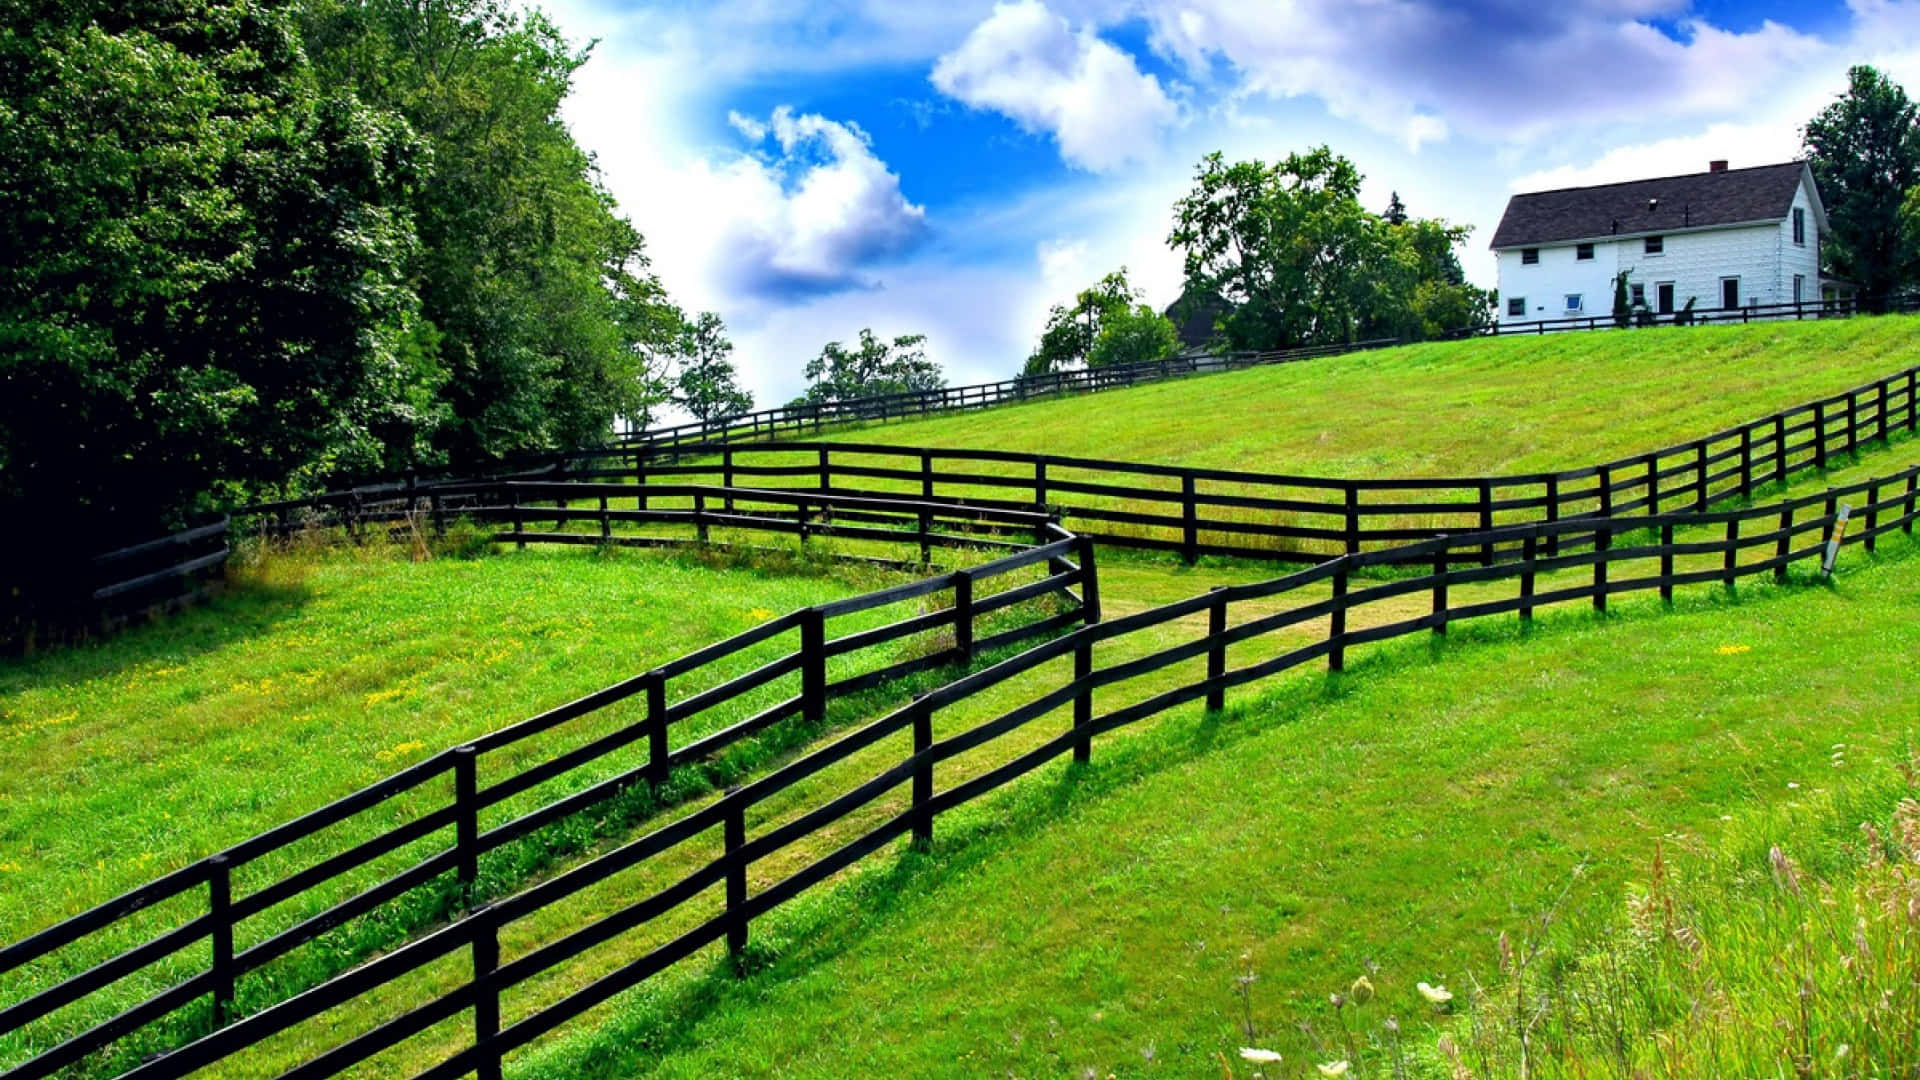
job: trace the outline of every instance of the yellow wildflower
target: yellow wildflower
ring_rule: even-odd
[[[1719,646],[1716,651],[1719,655],[1728,656],[1741,654],[1751,651],[1751,646],[1743,644],[1731,644]]]

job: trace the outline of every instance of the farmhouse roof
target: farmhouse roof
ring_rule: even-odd
[[[1668,232],[1785,219],[1799,184],[1807,173],[1805,162],[1794,162],[1513,195],[1489,246],[1495,249]],[[1824,213],[1814,195],[1816,224],[1824,224]]]

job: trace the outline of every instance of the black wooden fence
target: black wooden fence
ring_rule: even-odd
[[[1856,298],[1843,298],[1711,308],[1661,313],[1643,310],[1627,316],[1624,327],[1620,319],[1609,313],[1549,319],[1497,322],[1469,331],[1455,331],[1445,337],[1537,335],[1575,331],[1778,321],[1795,321],[1846,318],[1862,314],[1910,313],[1920,309],[1920,296],[1896,296],[1875,301]]]
[[[964,507],[937,507],[893,499],[885,511],[906,524],[899,530],[817,523],[812,527],[923,543],[981,545],[988,538],[934,531],[941,520],[991,524],[1035,536],[1035,542],[981,565],[790,613],[537,716],[435,755],[336,801],[0,949],[0,975],[37,963],[61,965],[63,949],[85,954],[72,975],[31,996],[0,1006],[0,1036],[17,1030],[95,995],[188,949],[209,949],[208,962],[131,1008],[62,1039],[4,1075],[10,1079],[48,1076],[183,1008],[211,998],[216,1026],[231,1022],[237,981],[327,933],[451,874],[463,889],[472,888],[481,856],[642,784],[661,785],[676,767],[700,761],[791,718],[818,725],[832,700],[1100,618],[1092,545],[1037,514]],[[509,540],[574,542],[578,534],[527,532],[525,522],[592,514],[604,525],[614,520],[693,520],[674,510],[628,511],[605,507],[605,498],[633,498],[633,487],[572,489],[552,484],[467,485],[509,503],[488,508],[514,523]],[[714,504],[713,523],[748,528],[806,527],[807,510],[861,508],[879,517],[878,501],[689,487],[681,493]],[[675,743],[674,733],[698,728],[731,702],[797,674],[799,691],[744,719]],[[157,906],[199,890],[205,907],[110,960],[91,961],[115,935],[147,931]],[[791,643],[786,653],[718,685],[677,696],[672,691],[689,677],[782,639]],[[249,919],[302,907],[301,900],[345,892],[344,885],[359,890],[241,948]],[[336,851],[239,892],[234,876],[276,855],[304,854],[328,840]],[[396,874],[369,882],[354,872],[437,835],[451,841]],[[909,602],[926,609],[883,626],[834,634],[831,627],[858,613]],[[1056,610],[994,632],[988,620],[1050,596]],[[900,660],[870,651],[943,630],[940,646]],[[399,824],[373,833],[366,814],[387,813],[408,793],[424,795]],[[801,508],[797,520],[723,510],[728,503],[783,503]],[[872,659],[872,667],[830,682],[827,663],[856,654]],[[526,505],[533,498],[601,501],[591,510]],[[530,807],[522,796],[570,784],[579,789]],[[482,786],[482,768],[490,755],[500,755],[502,774]],[[644,703],[631,723],[610,712],[626,703]],[[433,801],[431,788],[451,777],[451,801]],[[1029,568],[1042,568],[1037,580],[1017,581]],[[512,817],[483,827],[482,814]],[[332,983],[301,996],[334,994]],[[575,744],[552,753],[555,739]]]
[[[1862,526],[1843,539],[1870,549],[1889,531],[1913,529],[1918,468],[1805,498],[1736,510],[1542,522],[1346,555],[1273,581],[1224,588],[1073,631],[942,687],[650,833],[490,905],[352,971],[131,1070],[133,1078],[177,1077],[212,1063],[462,951],[470,956],[470,974],[414,1008],[351,1037],[285,1075],[304,1078],[330,1076],[463,1013],[472,1020],[466,1048],[417,1074],[419,1078],[499,1077],[503,1057],[716,941],[736,955],[747,945],[751,922],[900,838],[928,839],[936,818],[1068,753],[1086,761],[1094,738],[1189,702],[1224,708],[1226,692],[1320,660],[1340,671],[1351,648],[1424,631],[1443,635],[1452,623],[1504,615],[1527,620],[1548,605],[1589,603],[1599,611],[1620,594],[1711,583],[1729,586],[1755,574],[1784,579],[1790,566],[1820,557],[1841,516],[1841,500],[1859,497]],[[502,955],[503,929],[625,871],[674,854],[698,867],[667,886],[511,956]],[[508,1021],[508,991],[674,913],[699,920],[636,958],[608,961],[598,979]],[[1047,664],[1071,659],[1074,674],[990,720],[935,740],[934,717]],[[863,754],[881,757],[884,766],[782,821],[761,820],[771,797]],[[852,838],[834,835],[830,854],[750,890],[750,873],[788,848],[862,811],[885,818]],[[1207,630],[1192,640],[1097,666],[1098,653],[1150,629],[1203,615]],[[1098,699],[1130,683],[1184,664],[1205,667],[1200,677],[1101,712]],[[1280,653],[1233,667],[1234,654],[1276,638]],[[1429,572],[1356,583],[1359,570],[1411,567]],[[1489,546],[1521,550],[1519,559],[1483,566],[1480,553]],[[1349,617],[1383,604],[1388,622],[1356,627]],[[1029,725],[1063,712],[1057,731],[1020,738]],[[1403,597],[1431,595],[1430,610],[1408,618]],[[982,749],[1004,747],[1003,760],[981,764]],[[39,1058],[12,1076],[44,1075]],[[1449,589],[1480,586],[1482,594],[1462,599]],[[1513,585],[1511,592],[1488,598],[1484,586]]]
[[[1731,500],[1744,500],[1778,482],[1920,426],[1920,368],[1910,368],[1868,384],[1693,440],[1593,466],[1556,472],[1483,477],[1348,479],[1171,466],[1009,451],[816,442],[684,447],[657,461],[631,450],[611,450],[580,460],[572,474],[650,482],[713,477],[724,483],[789,484],[811,491],[869,495],[890,493],[984,505],[1052,506],[1101,543],[1178,552],[1189,561],[1205,554],[1319,560],[1433,537],[1527,522],[1707,509]],[[1516,556],[1515,541],[1488,540],[1483,561]],[[1545,538],[1554,550],[1567,541],[1555,533]]]
[[[1215,373],[1347,354],[1405,344],[1397,339],[1384,339],[1267,351],[1188,355],[1124,365],[1054,372],[998,381],[821,403],[789,405],[705,421],[651,428],[626,434],[621,441],[662,447],[775,437],[818,429],[832,424],[917,418],[941,412],[972,410],[1066,394],[1125,388],[1189,375]]]
[[[216,586],[230,551],[228,544],[229,518],[222,516],[207,523],[84,559],[73,567],[32,566],[40,582],[12,593],[0,589],[0,647],[21,645],[41,634],[62,635],[92,630],[111,631],[142,612],[180,607],[205,597]]]

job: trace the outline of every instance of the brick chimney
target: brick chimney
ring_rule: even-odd
[[[1712,173],[1722,173],[1728,171],[1728,160],[1710,160],[1709,171]]]

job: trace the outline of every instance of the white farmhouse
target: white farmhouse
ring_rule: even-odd
[[[1690,299],[1696,311],[1817,301],[1842,285],[1820,278],[1820,242],[1828,224],[1811,172],[1803,161],[1733,170],[1716,160],[1705,173],[1513,195],[1490,244],[1497,256],[1501,324],[1612,315],[1615,275],[1627,270],[1631,303],[1662,316],[1685,310]]]

